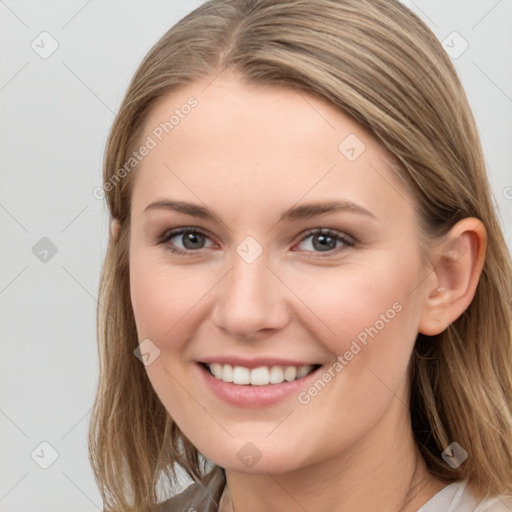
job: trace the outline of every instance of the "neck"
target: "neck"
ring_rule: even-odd
[[[395,421],[387,421],[385,417],[362,439],[345,451],[319,463],[284,473],[270,474],[243,473],[226,470],[226,487],[220,503],[219,512],[288,512],[300,510],[314,510],[318,512],[353,512],[361,509],[367,512],[415,512],[448,483],[435,478],[427,471],[426,466],[415,444],[408,416],[397,427],[396,414],[391,416]],[[395,407],[404,407],[397,399]]]

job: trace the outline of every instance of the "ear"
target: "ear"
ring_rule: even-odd
[[[110,224],[110,230],[112,237],[116,243],[118,241],[120,229],[120,221],[117,219],[112,219],[111,223]]]
[[[465,311],[473,299],[485,258],[487,243],[487,232],[482,222],[478,219],[471,217],[460,221],[444,236],[441,244],[434,249],[431,254],[433,269],[426,281],[424,301],[418,329],[423,334],[432,336],[441,333]]]

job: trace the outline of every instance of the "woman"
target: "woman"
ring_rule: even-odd
[[[112,220],[111,237],[101,278],[98,318],[101,375],[90,431],[91,461],[108,511],[354,511],[512,510],[512,463],[511,260],[493,207],[480,142],[467,98],[449,58],[431,31],[408,8],[391,0],[214,0],[199,7],[168,31],[147,55],[132,80],[111,131],[105,155],[104,188]],[[177,497],[158,496],[173,488],[181,468],[196,482]]]

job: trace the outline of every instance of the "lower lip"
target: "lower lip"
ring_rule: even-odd
[[[315,379],[317,374],[322,368],[321,366],[305,377],[290,382],[286,381],[279,384],[270,384],[261,386],[255,385],[239,385],[231,383],[227,383],[213,376],[207,368],[198,363],[197,365],[202,376],[209,389],[220,399],[230,404],[240,407],[256,408],[274,404],[288,397],[296,395],[310,385],[311,381]]]

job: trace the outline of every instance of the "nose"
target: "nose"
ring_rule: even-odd
[[[249,263],[237,254],[234,255],[232,268],[217,287],[217,295],[212,315],[214,324],[220,329],[233,337],[245,340],[253,340],[259,338],[263,333],[284,328],[289,321],[289,310],[286,297],[290,294],[285,284],[279,279],[274,270],[270,269],[264,252],[254,261]]]

